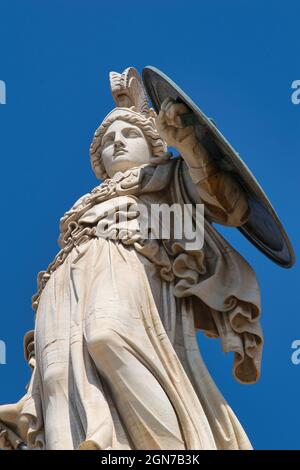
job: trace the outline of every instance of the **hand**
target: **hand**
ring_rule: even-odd
[[[13,444],[11,442],[9,438],[8,433],[7,431],[3,429],[3,430],[0,431],[0,449],[3,450],[14,450]]]
[[[161,109],[156,119],[156,126],[161,137],[167,142],[168,146],[175,147],[181,152],[183,147],[189,146],[195,144],[196,138],[193,126],[184,127],[180,115],[189,112],[188,108],[185,104],[176,102],[171,98],[166,98],[161,105]]]
[[[0,423],[2,422],[5,427],[6,425],[9,431],[7,433],[5,429],[0,432],[0,447],[7,450],[13,448],[14,448],[12,440],[16,441],[20,440],[26,442],[27,433],[28,429],[28,419],[26,415],[22,415],[22,411],[24,402],[24,396],[20,401],[14,404],[0,406]]]

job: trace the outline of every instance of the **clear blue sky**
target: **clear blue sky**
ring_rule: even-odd
[[[42,2],[37,0],[0,0],[0,78],[7,84],[7,104],[0,106],[1,205],[0,338],[7,344],[7,365],[0,365],[0,403],[15,401],[24,393],[29,371],[23,359],[23,334],[34,326],[30,300],[36,286],[36,274],[50,262],[57,251],[58,224],[60,216],[79,197],[97,184],[89,165],[88,149],[94,130],[112,106],[108,85],[108,73],[112,70],[120,71],[131,65],[141,70],[146,65],[154,65],[163,71],[182,87],[206,113],[215,120],[221,130],[243,157],[265,190],[282,220],[297,252],[299,245],[299,207],[300,107],[291,103],[291,82],[300,78],[300,5],[298,1],[225,0],[141,1],[50,0]],[[202,340],[204,356],[218,385],[236,412],[257,449],[300,449],[299,425],[300,421],[300,367],[291,363],[291,342],[300,338],[299,299],[299,264],[291,270],[281,269],[258,252],[235,229],[224,229],[225,234],[255,268],[261,286],[263,311],[262,317],[265,339],[261,379],[257,385],[239,385],[231,376],[232,357],[223,355],[218,340]]]

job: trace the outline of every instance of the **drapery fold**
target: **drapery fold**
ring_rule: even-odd
[[[260,306],[259,290],[254,272],[248,264],[220,235],[209,220],[205,221],[205,235],[204,248],[197,250],[188,250],[186,240],[143,240],[133,234],[113,241],[97,237],[96,226],[105,215],[100,209],[101,204],[113,201],[112,208],[118,197],[127,197],[129,205],[139,201],[148,204],[161,201],[171,203],[202,203],[188,193],[187,188],[192,183],[188,180],[181,161],[171,162],[160,167],[141,167],[108,181],[85,196],[64,216],[61,222],[60,252],[46,272],[40,273],[38,294],[34,298],[37,315],[35,334],[36,354],[36,365],[28,391],[23,411],[30,419],[28,442],[32,448],[130,449],[138,447],[128,417],[133,416],[121,407],[101,358],[93,356],[95,339],[91,339],[91,331],[100,331],[107,325],[113,325],[117,347],[129,354],[130,360],[149,371],[168,398],[177,417],[183,443],[186,449],[250,449],[251,445],[238,420],[212,380],[199,353],[195,335],[195,330],[202,330],[210,337],[220,337],[223,349],[234,353],[234,374],[238,381],[249,383],[255,382],[259,376],[262,342],[262,336],[259,324]],[[145,427],[144,417],[149,413],[139,395],[134,394],[139,407],[140,425]],[[149,440],[160,448],[158,438],[149,431]],[[157,429],[164,429],[164,422],[159,422]],[[57,376],[57,381],[50,380]]]

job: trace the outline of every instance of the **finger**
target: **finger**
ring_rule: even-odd
[[[167,114],[171,108],[172,109],[174,106],[175,108],[177,103],[174,100],[170,99],[166,104],[164,109]]]
[[[161,125],[165,125],[166,123],[166,115],[165,111],[161,110],[160,109],[158,116],[156,118],[156,122]]]
[[[170,107],[166,110],[167,116],[167,121],[172,125],[176,127],[180,128],[184,127],[182,122],[181,119],[180,114],[186,113],[187,109],[187,107],[183,104],[177,103]]]
[[[175,118],[178,113],[178,104],[173,104],[167,108],[166,109],[167,119],[170,124],[175,125]]]
[[[172,106],[167,108],[166,111],[170,116],[171,117],[174,119],[176,115],[182,114],[188,112],[188,109],[186,105],[182,103],[176,103]]]
[[[175,126],[175,122],[174,118],[176,115],[178,103],[177,103],[172,99],[170,99],[165,105],[164,112],[165,110],[165,119],[169,126]]]
[[[174,120],[175,122],[174,121],[174,126],[176,126],[176,127],[181,129],[185,127],[183,123],[181,118],[181,114],[179,115],[177,115]]]
[[[165,110],[168,105],[173,102],[175,101],[170,97],[168,97],[162,102],[161,106],[161,110]]]
[[[184,128],[185,126],[182,120],[182,115],[183,115],[189,112],[189,111],[188,107],[184,104],[179,104],[178,106],[176,115],[174,117],[174,125],[178,127],[179,128]]]
[[[166,98],[166,100],[165,98],[161,104],[160,111],[164,111],[165,109],[166,104],[168,103],[168,98]]]

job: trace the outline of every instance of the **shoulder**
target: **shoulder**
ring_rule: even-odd
[[[71,209],[72,210],[76,209],[81,205],[82,205],[85,199],[90,196],[90,193],[87,193],[83,195],[77,200],[76,201],[73,205]]]

